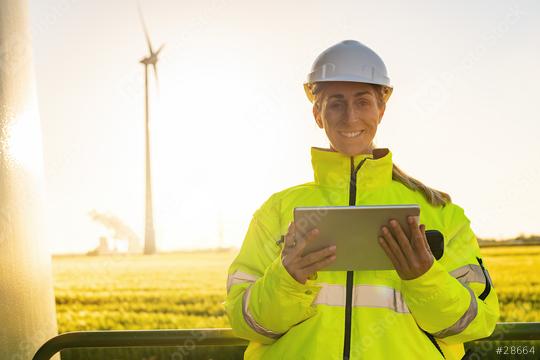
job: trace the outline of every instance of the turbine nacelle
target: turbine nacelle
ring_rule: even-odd
[[[158,60],[158,56],[164,46],[164,44],[159,48],[157,52],[153,52],[151,49],[151,45],[149,44],[150,51],[150,55],[140,60],[140,63],[147,65],[154,65],[156,64]]]

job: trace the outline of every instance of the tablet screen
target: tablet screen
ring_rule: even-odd
[[[410,237],[410,232],[406,217],[413,216],[419,218],[420,208],[418,204],[400,204],[396,205],[335,206],[313,207],[298,207],[294,209],[294,219],[297,230],[297,242],[302,241],[304,234],[315,228],[319,229],[319,237],[308,244],[304,249],[303,254],[307,254],[321,249],[331,245],[336,245],[336,260],[320,271],[337,270],[341,271],[354,270],[394,270],[393,265],[378,242],[378,237],[381,233],[381,226],[388,225],[389,219],[396,219],[408,237]]]

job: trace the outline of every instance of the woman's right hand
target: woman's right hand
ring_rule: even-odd
[[[317,271],[333,262],[336,257],[336,246],[334,245],[325,248],[302,256],[302,252],[307,244],[315,240],[319,234],[319,230],[316,228],[306,234],[304,238],[296,238],[296,230],[294,220],[289,226],[288,231],[284,238],[284,246],[281,255],[282,262],[285,268],[292,277],[300,283],[305,284],[306,280],[315,275]]]

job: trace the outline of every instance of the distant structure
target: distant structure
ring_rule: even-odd
[[[140,63],[144,65],[145,73],[145,153],[146,163],[145,161],[146,178],[145,187],[146,185],[145,206],[145,229],[144,254],[154,254],[156,251],[156,246],[154,226],[152,197],[151,176],[150,151],[149,126],[149,99],[148,76],[148,67],[150,64],[153,68],[156,84],[158,84],[157,62],[159,54],[163,48],[164,44],[156,51],[154,52],[150,39],[143,17],[140,2],[138,7],[140,19],[144,32],[149,52],[147,56],[140,60]]]
[[[91,255],[101,255],[115,253],[121,253],[138,254],[142,253],[141,240],[133,230],[127,225],[123,223],[120,219],[115,216],[98,212],[95,210],[89,211],[89,216],[96,222],[102,225],[111,232],[114,245],[112,248],[108,238],[104,236],[100,237],[99,243],[98,247],[88,253]],[[127,246],[118,246],[118,242],[127,242]]]
[[[540,245],[540,235],[527,235],[521,234],[515,238],[499,240],[489,239],[477,239],[480,247],[486,247],[509,246],[515,246]]]
[[[224,227],[223,214],[221,210],[220,210],[218,214],[218,241],[217,248],[220,249],[224,248]]]
[[[94,249],[88,252],[87,255],[108,255],[113,253],[113,252],[110,248],[108,242],[108,238],[102,235],[99,239],[99,246]]]
[[[107,254],[111,252],[111,249],[109,248],[108,241],[107,237],[103,236],[99,238],[101,239],[100,240],[98,248],[97,247],[98,254]]]

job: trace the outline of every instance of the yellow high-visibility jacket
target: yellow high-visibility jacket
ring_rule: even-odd
[[[392,178],[392,153],[387,149],[375,149],[372,154],[362,154],[352,157],[324,149],[310,148],[315,178],[313,182],[295,186],[274,194],[254,213],[241,249],[228,271],[226,309],[234,334],[250,341],[244,359],[387,359],[396,356],[402,359],[460,359],[464,354],[463,342],[490,336],[499,317],[498,299],[487,271],[482,263],[478,243],[463,209],[454,203],[438,206],[431,205],[420,192],[412,190]],[[307,280],[305,284],[298,283],[285,269],[281,260],[282,243],[278,241],[287,231],[288,225],[293,219],[293,208],[303,206],[337,206],[379,204],[420,204],[420,220],[427,228],[440,231],[444,237],[444,254],[426,273],[414,279],[402,280],[395,270],[375,271],[319,271],[315,280]]]

